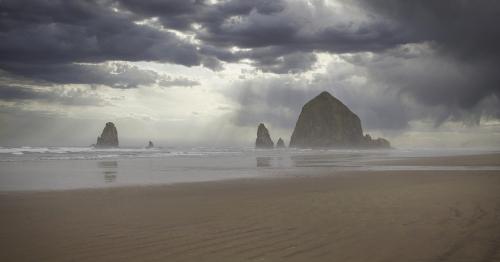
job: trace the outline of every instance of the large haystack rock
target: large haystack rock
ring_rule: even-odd
[[[119,146],[117,130],[113,122],[108,122],[102,132],[101,136],[97,138],[97,142],[95,146],[98,147],[117,147]]]
[[[298,119],[290,141],[290,147],[308,148],[321,147],[345,147],[358,146],[362,142],[363,136],[361,125],[359,117],[340,101],[327,92],[323,92],[305,104]]]
[[[340,101],[329,93],[325,91],[306,103],[303,107],[290,140],[290,147],[305,148],[330,148],[334,147],[341,148],[351,147],[358,148],[371,148],[390,147],[389,141],[382,139],[372,140],[369,135],[363,137],[363,133],[359,117]]]
[[[274,146],[274,144],[270,137],[269,132],[265,126],[264,124],[260,123],[258,127],[256,140],[255,145],[256,148],[273,148]]]

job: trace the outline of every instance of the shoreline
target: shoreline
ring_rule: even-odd
[[[410,171],[500,171],[500,153],[489,153],[485,154],[459,155],[429,157],[407,156],[383,156],[369,160],[348,160],[353,162],[351,166],[345,159],[329,155],[310,155],[298,156],[290,155],[283,157],[279,155],[261,156],[248,156],[242,161],[252,162],[257,161],[257,167],[240,166],[244,169],[250,170],[249,174],[232,172],[228,169],[223,168],[219,170],[211,168],[217,163],[206,159],[201,164],[209,167],[207,171],[199,168],[190,169],[188,177],[176,171],[181,165],[189,165],[190,159],[176,159],[168,158],[166,163],[157,159],[105,160],[100,161],[82,162],[78,160],[60,161],[49,161],[47,167],[44,162],[39,161],[26,166],[15,167],[17,163],[11,162],[5,163],[6,173],[14,167],[15,174],[7,174],[0,178],[0,195],[17,193],[43,192],[143,187],[170,186],[175,185],[256,179],[282,178],[300,176],[306,174],[310,176],[328,176],[341,173],[397,171],[401,172]],[[168,171],[161,171],[164,165],[170,169],[170,165],[174,165],[172,173]],[[72,164],[77,167],[72,173]],[[269,166],[258,167],[263,163]],[[316,162],[315,157],[319,157],[320,161]],[[284,161],[285,166],[280,166],[284,163],[274,161]],[[140,164],[143,169],[134,166]],[[143,172],[148,176],[139,176]],[[289,162],[298,161],[294,165]],[[267,161],[261,163],[261,158]]]
[[[226,187],[244,184],[259,184],[274,183],[278,184],[287,180],[304,180],[315,179],[319,180],[326,179],[334,179],[340,177],[356,177],[358,178],[369,175],[404,176],[409,174],[425,176],[428,175],[436,176],[443,175],[451,175],[458,176],[471,175],[471,173],[485,175],[500,175],[500,170],[481,169],[473,170],[462,169],[452,170],[443,169],[431,170],[424,169],[420,170],[397,170],[349,170],[333,171],[323,170],[317,171],[312,175],[302,175],[298,171],[296,175],[287,175],[277,174],[272,177],[267,177],[263,176],[257,177],[252,177],[232,178],[216,180],[164,183],[160,183],[129,185],[124,185],[109,187],[86,187],[80,188],[58,189],[26,190],[20,190],[0,191],[0,198],[3,196],[57,194],[59,193],[64,194],[76,193],[87,194],[103,192],[136,191],[161,190],[168,190],[172,188],[184,188],[193,190],[200,187]],[[400,166],[402,167],[415,165],[407,163]],[[386,164],[381,162],[381,165]],[[437,164],[436,167],[441,167]],[[497,167],[492,165],[491,167]]]
[[[380,166],[392,165],[409,166],[464,166],[468,167],[483,166],[500,166],[500,153],[478,153],[480,154],[458,155],[447,156],[427,157],[415,156],[396,159],[386,160],[377,160],[371,161],[368,163]]]

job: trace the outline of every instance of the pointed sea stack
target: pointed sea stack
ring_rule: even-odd
[[[269,132],[265,126],[264,124],[260,123],[258,127],[256,140],[255,145],[256,148],[273,148],[274,146],[274,144],[270,137]]]
[[[97,138],[97,142],[95,146],[98,147],[104,148],[109,147],[117,147],[119,146],[117,130],[113,122],[108,122],[102,132],[101,136]]]
[[[277,142],[276,147],[279,148],[284,148],[286,147],[284,142],[282,138],[280,137]]]
[[[290,140],[290,147],[305,148],[341,148],[352,147],[359,148],[368,147],[373,148],[390,147],[389,141],[382,139],[372,140],[370,136],[363,136],[361,122],[358,116],[339,100],[326,91],[324,91],[304,105],[301,112]]]

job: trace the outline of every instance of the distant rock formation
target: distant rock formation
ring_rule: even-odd
[[[277,148],[284,148],[286,147],[284,142],[282,138],[280,137],[277,142],[276,145]]]
[[[149,142],[146,148],[148,149],[153,148],[154,148],[154,145],[152,141],[149,141]]]
[[[290,140],[290,147],[307,148],[321,148],[344,147],[369,147],[373,148],[386,147],[390,147],[389,141],[382,139],[372,140],[369,135],[363,137],[363,133],[359,117],[340,101],[329,93],[325,91],[306,103],[303,107]]]
[[[257,134],[255,145],[256,148],[273,148],[274,146],[274,144],[270,137],[268,129],[267,129],[263,123],[260,123],[258,127]]]
[[[372,139],[370,135],[368,134],[366,134],[363,139],[363,146],[367,148],[391,148],[390,142],[387,140],[383,138]]]
[[[117,129],[116,128],[113,122],[108,122],[103,130],[101,136],[97,138],[97,142],[95,146],[98,147],[117,147],[119,146]]]

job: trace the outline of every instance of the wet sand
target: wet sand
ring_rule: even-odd
[[[44,192],[0,193],[0,261],[340,261],[344,262],[353,261],[500,261],[500,171],[406,171],[368,172],[346,172],[317,176],[304,176],[269,179],[245,179],[220,182],[191,183],[166,186],[137,187]]]
[[[381,166],[390,165],[413,166],[472,166],[470,167],[479,166],[500,166],[500,154],[496,153],[490,154],[465,155],[455,156],[427,157],[410,157],[399,159],[380,161],[373,161],[369,164],[383,165]]]

